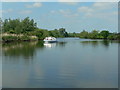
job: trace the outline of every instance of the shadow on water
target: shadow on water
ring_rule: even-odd
[[[38,49],[42,50],[44,46],[43,47],[43,42],[41,41],[38,42],[36,41],[32,42],[20,42],[6,43],[3,44],[2,47],[3,52],[4,56],[19,57],[21,56],[27,59],[32,58],[33,58],[34,55],[36,51],[36,49]]]

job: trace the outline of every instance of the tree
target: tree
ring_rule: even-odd
[[[60,34],[58,30],[56,29],[54,30],[52,30],[50,35],[52,35],[54,37],[60,37]]]
[[[23,20],[22,21],[21,23],[22,27],[22,33],[25,33],[33,31],[36,29],[37,29],[37,25],[32,18],[32,20],[29,19],[29,17],[27,17]]]
[[[26,17],[26,18],[22,20],[18,19],[13,19],[13,20],[9,18],[10,19],[5,19],[3,23],[3,26],[2,27],[4,32],[10,32],[8,31],[13,30],[16,34],[25,33],[23,34],[34,31],[36,28],[37,30],[37,25],[32,18],[30,21],[29,17]]]
[[[99,31],[95,30],[94,30],[90,33],[89,34],[89,38],[93,39],[97,39],[98,37]]]
[[[103,36],[104,40],[105,38],[106,40],[109,35],[109,31],[104,30],[100,32],[100,35]]]
[[[10,28],[9,22],[8,19],[5,19],[3,23],[3,32],[7,32]]]
[[[60,37],[65,37],[69,34],[67,34],[65,28],[61,28],[59,29]]]
[[[84,30],[79,34],[80,38],[88,38],[88,32]]]
[[[9,32],[10,34],[14,34],[15,33],[14,30],[10,30]]]

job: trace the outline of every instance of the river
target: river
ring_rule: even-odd
[[[117,88],[118,86],[118,44],[120,44],[116,41],[94,40],[89,39],[69,38],[57,38],[58,42],[56,43],[44,43],[43,41],[33,42],[18,42],[3,44],[2,53],[2,73],[3,77],[2,78],[3,80],[2,87],[7,88]]]

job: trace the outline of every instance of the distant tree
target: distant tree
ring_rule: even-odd
[[[113,34],[112,34],[107,37],[107,38],[111,40],[116,40],[117,39],[117,35]]]
[[[119,41],[120,39],[120,33],[118,33],[117,38]]]
[[[44,38],[43,35],[43,31],[39,29],[38,28],[35,32],[35,34],[38,38],[39,39],[43,39]]]
[[[100,35],[103,36],[104,40],[105,38],[106,40],[109,35],[109,31],[104,30],[100,32]]]
[[[6,32],[10,30],[10,25],[8,19],[5,19],[3,23],[3,32]]]
[[[81,38],[88,38],[88,32],[84,30],[79,34],[80,39]]]
[[[67,35],[65,28],[61,28],[59,29],[60,37],[66,37]]]
[[[98,37],[99,32],[100,31],[94,30],[90,33],[89,32],[89,36],[88,34],[89,38],[93,39],[97,39]]]
[[[67,32],[65,32],[64,35],[66,37],[68,37],[69,36]]]
[[[16,27],[17,31],[16,29],[17,33],[22,32],[20,33],[25,33],[35,31],[33,30],[37,29],[37,25],[32,18],[32,20],[29,19],[29,17],[24,18],[26,19],[20,21],[19,25],[16,26],[17,28]],[[18,29],[19,29],[21,31],[18,31]],[[18,28],[22,28],[20,29]]]
[[[120,40],[120,33],[110,33],[109,31],[105,30],[104,30],[100,32],[96,30],[91,31],[93,32],[88,32],[85,30],[81,31],[83,32],[78,33],[72,32],[74,33],[68,33],[65,28],[61,28],[48,31],[49,30],[43,29],[39,29],[37,26],[37,22],[36,24],[34,20],[29,18],[30,17],[26,17],[26,18],[22,20],[18,19],[6,19],[2,21],[1,17],[0,20],[0,29],[2,29],[2,33],[6,33],[15,34],[20,35],[18,34],[23,34],[27,36],[31,35],[35,35],[40,39],[42,39],[49,36],[58,37],[77,37],[84,38],[99,39],[105,39],[116,40]],[[24,37],[25,39],[28,37]]]
[[[56,29],[55,29],[51,31],[51,35],[54,37],[60,37],[60,34],[58,30]]]
[[[33,30],[37,29],[37,25],[32,18],[30,21],[29,17],[26,17],[26,18],[22,20],[18,19],[13,19],[13,20],[9,18],[10,19],[5,19],[2,26],[4,32],[9,32],[11,30],[15,31],[13,32],[17,34],[24,33],[24,34],[30,32],[35,31]]]

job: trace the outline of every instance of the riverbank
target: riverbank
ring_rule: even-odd
[[[64,38],[75,37],[85,39],[95,39],[110,40],[119,40],[120,42],[120,34],[117,34],[109,33],[106,31],[101,31],[100,33],[96,33],[96,34],[94,33],[98,31],[94,31],[90,33],[89,33],[85,31],[84,31],[80,33],[74,33],[74,35],[70,34],[72,33],[67,33],[67,36],[65,35],[62,36],[63,32],[62,34],[60,34],[60,30],[56,30],[56,33],[54,33],[54,31],[37,30],[33,31],[35,32],[23,33],[17,34],[13,33],[9,33],[5,32],[7,33],[2,33],[1,38],[1,40],[0,41],[5,42],[21,41],[33,41],[42,40],[46,37],[50,36],[58,38]]]
[[[13,34],[2,34],[1,37],[0,43],[6,43],[19,42],[30,42],[42,40],[44,39],[40,39],[36,36],[31,36],[20,34],[19,35]],[[98,39],[84,38],[77,37],[75,38],[81,39],[85,39],[88,40],[86,39],[97,40],[110,41],[118,41],[119,43],[120,40],[118,39],[119,40],[113,39],[102,39],[96,38]],[[74,38],[76,37],[64,37],[67,38]]]
[[[5,33],[1,35],[2,40],[1,38],[2,42],[7,42],[20,41],[37,41],[38,39],[38,37],[36,36],[31,36],[20,34],[16,35],[18,34],[11,34]]]

